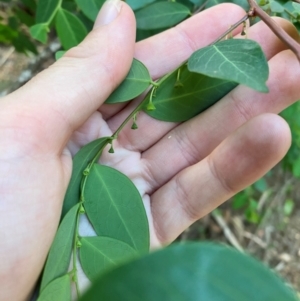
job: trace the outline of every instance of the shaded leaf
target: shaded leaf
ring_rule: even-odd
[[[185,65],[180,68],[180,79],[178,83],[177,78],[177,71],[173,72],[168,78],[164,80],[158,88],[153,99],[153,103],[157,110],[149,111],[145,110],[146,113],[152,117],[160,120],[172,122],[179,122],[187,120],[197,115],[215,103],[219,100],[236,86],[236,83],[209,77],[200,74],[189,72],[186,65]]]
[[[52,281],[58,277],[60,277],[66,273],[69,267],[74,238],[76,225],[76,219],[79,207],[79,203],[70,210],[63,220],[59,227],[54,240],[51,246],[46,263],[44,270],[40,289],[41,291]]]
[[[48,43],[47,42],[49,29],[47,24],[43,23],[41,24],[37,24],[31,27],[30,29],[30,33],[33,38],[39,41],[44,44]]]
[[[106,103],[114,103],[125,102],[130,100],[136,97],[145,91],[148,87],[152,79],[146,66],[139,61],[134,58],[129,72],[124,80],[120,85],[109,97],[106,101]]]
[[[281,4],[276,1],[272,0],[274,1],[270,1],[270,8],[272,12],[276,13],[280,13],[284,12],[284,8]]]
[[[88,217],[92,224],[95,230],[99,236],[106,236],[120,240],[128,244],[139,252],[149,252],[149,235],[148,222],[142,199],[137,189],[128,177],[116,170],[110,167],[95,164],[91,169],[87,179],[84,196],[85,200],[85,207]]]
[[[36,12],[36,23],[46,23],[49,25],[51,21],[52,21],[56,14],[56,13],[61,6],[62,0],[39,0]]]
[[[197,300],[210,301],[268,301],[275,300],[294,301],[298,300],[295,293],[272,271],[256,260],[242,253],[230,248],[209,243],[191,243],[187,244],[174,245],[117,268],[105,274],[97,280],[81,301],[96,301],[100,300],[111,301],[121,300],[126,301],[138,300],[149,301],[193,301]]]
[[[59,9],[57,13],[56,20],[55,24],[58,36],[64,49],[67,50],[73,47],[78,45],[85,37],[87,35],[87,31],[86,28],[79,18],[74,15],[66,10],[62,9]]]
[[[88,278],[93,282],[96,278],[96,277],[105,272],[111,268],[121,264],[127,260],[131,259],[137,255],[136,251],[131,247],[127,244],[121,241],[107,237],[88,237],[80,239],[82,245],[80,248],[80,259],[83,270]]]
[[[74,156],[73,161],[73,167],[71,179],[65,196],[62,213],[62,217],[76,204],[80,201],[80,188],[81,180],[83,176],[83,172],[88,165],[102,148],[112,139],[109,137],[104,137],[93,141],[85,146]]]
[[[106,0],[88,0],[90,1],[84,0],[75,0],[78,6],[81,10],[90,20],[95,21],[99,11],[105,1]]]
[[[28,26],[29,27],[33,25],[34,25],[35,21],[34,18],[22,9],[19,9],[15,8],[15,14],[18,18],[20,22]]]
[[[157,2],[147,6],[136,12],[137,28],[140,29],[155,29],[169,27],[173,26],[177,24],[181,21],[185,19],[190,13],[189,9],[185,6],[179,3],[173,2]]]
[[[236,82],[250,87],[261,92],[268,92],[268,89],[265,83],[268,78],[269,70],[267,61],[263,52],[260,46],[257,42],[251,40],[235,39],[231,39],[222,41],[210,46],[205,47],[193,53],[188,62],[188,68],[191,72],[195,72],[212,77]]]
[[[26,54],[29,51],[35,54],[38,54],[36,47],[32,42],[28,36],[21,32],[19,32],[17,37],[12,40],[12,43],[15,48],[18,52],[22,52]]]
[[[67,274],[62,277],[56,279],[49,284],[41,293],[37,301],[71,301],[71,282],[70,275]]]
[[[147,5],[156,1],[157,0],[126,0],[126,3],[134,10],[140,9],[141,8]]]
[[[245,9],[247,12],[249,9],[249,5],[247,1],[243,0],[208,0],[205,6],[206,9],[219,4],[224,3],[233,3],[238,5]]]

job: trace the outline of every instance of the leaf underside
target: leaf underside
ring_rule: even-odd
[[[111,301],[130,301],[134,300],[153,301],[163,301],[167,300],[178,301],[212,300],[217,301],[266,301],[273,300],[296,301],[297,297],[293,291],[273,272],[255,259],[228,247],[206,243],[186,243],[169,247],[119,267],[99,277],[90,290],[80,301],[96,301],[100,300]]]
[[[123,174],[113,168],[97,164],[95,164],[91,169],[86,184],[84,197],[85,201],[84,205],[86,210],[87,215],[95,230],[99,236],[107,236],[125,242],[139,252],[149,252],[149,233],[148,222],[142,199],[137,189],[130,179]]]
[[[136,12],[137,28],[140,29],[154,29],[165,28],[173,26],[177,24],[181,21],[185,19],[190,13],[189,9],[185,6],[179,3],[175,2],[157,2],[149,5]]]
[[[151,81],[151,78],[148,69],[139,61],[134,58],[132,64],[128,74],[124,80],[120,85],[110,96],[105,103],[110,103],[110,104],[114,103],[125,102],[130,100],[136,97],[145,91],[148,87]]]
[[[146,113],[152,117],[161,120],[171,122],[180,122],[185,121],[197,115],[218,101],[229,92],[237,85],[236,83],[209,77],[201,74],[193,73],[188,70],[186,64],[180,68],[180,78],[178,82],[177,77],[177,71],[174,72],[165,80],[161,84],[158,88],[153,99],[153,103],[156,109],[152,111],[145,110]]]
[[[100,149],[109,142],[111,138],[107,137],[104,137],[91,142],[85,146],[74,156],[73,161],[73,167],[71,179],[65,196],[62,213],[63,218],[67,212],[77,203],[80,201],[80,186],[83,174],[83,172],[88,165],[90,161],[94,158]]]
[[[257,42],[251,40],[237,39],[229,39],[201,49],[193,53],[188,62],[188,67],[189,71],[198,73],[215,78],[231,81],[242,84],[261,92],[268,92],[268,89],[265,83],[268,78],[269,73],[268,64],[264,54],[261,48]]]
[[[84,237],[80,240],[82,244],[79,252],[81,264],[84,271],[88,278],[93,282],[99,275],[129,259],[134,258],[137,254],[135,250],[127,244],[121,241],[113,239],[109,237]]]
[[[65,217],[60,225],[50,249],[45,267],[43,274],[40,290],[42,291],[51,281],[63,275],[67,272],[69,266],[71,254],[75,232],[76,219],[79,206],[78,204],[71,209]]]

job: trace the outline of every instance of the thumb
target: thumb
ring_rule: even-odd
[[[14,116],[9,122],[17,122],[20,129],[22,126],[31,127],[40,143],[42,138],[49,145],[61,148],[62,144],[66,143],[73,131],[85,122],[92,113],[97,110],[127,74],[132,61],[135,41],[135,23],[134,14],[127,4],[118,0],[108,0],[104,4],[98,16],[93,30],[80,45],[71,49],[59,60],[48,69],[42,72],[23,87],[6,97],[1,105],[12,110]]]

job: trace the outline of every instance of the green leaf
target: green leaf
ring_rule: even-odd
[[[49,25],[53,19],[55,17],[56,13],[61,6],[62,0],[39,0],[38,3],[36,14],[36,23],[46,23]]]
[[[30,33],[33,38],[39,41],[44,44],[48,43],[47,42],[49,29],[47,24],[45,23],[41,23],[43,24],[37,24],[31,27],[30,29]]]
[[[67,274],[62,277],[56,279],[49,284],[41,293],[37,301],[71,301],[71,282],[70,275]]]
[[[293,211],[295,206],[295,202],[291,199],[287,199],[284,204],[283,210],[285,215],[288,216],[290,216],[291,215]]]
[[[292,172],[295,177],[300,178],[300,157],[298,157],[293,163],[292,168]]]
[[[272,271],[262,264],[254,259],[229,247],[205,243],[190,243],[186,244],[174,245],[129,263],[111,271],[98,278],[92,287],[80,301],[96,301],[100,300],[111,301],[121,300],[126,301],[140,300],[147,301],[193,301],[197,300],[204,301],[268,301],[275,300],[294,301],[298,300],[295,293]]]
[[[22,32],[19,32],[17,37],[14,39],[13,39],[12,43],[15,48],[18,52],[22,52],[26,54],[29,51],[35,54],[38,54],[36,47],[29,38],[29,37]]]
[[[79,255],[83,270],[88,278],[93,281],[101,274],[114,267],[137,256],[137,254],[135,250],[127,244],[121,241],[117,240],[107,237],[87,237],[80,240],[82,244]]]
[[[268,189],[268,185],[265,178],[262,178],[260,179],[253,184],[256,190],[257,190],[262,193]]]
[[[55,54],[55,59],[57,60],[63,57],[66,52],[67,51],[57,51]]]
[[[207,47],[205,47],[193,53],[188,62],[188,69],[192,72],[197,72],[212,77],[236,82],[250,87],[261,92],[268,92],[268,89],[265,83],[268,78],[269,70],[267,61],[259,44],[252,40],[236,39],[229,39]]]
[[[179,122],[187,120],[197,115],[218,101],[236,86],[236,83],[209,77],[199,74],[189,72],[186,65],[185,65],[180,68],[180,77],[179,81],[177,80],[178,72],[174,71],[169,77],[162,81],[155,94],[153,99],[153,103],[157,110],[149,111],[145,110],[146,113],[152,117],[160,120],[172,122]]]
[[[284,12],[284,8],[281,4],[276,1],[270,1],[270,8],[272,12],[276,13],[280,13]]]
[[[238,209],[242,208],[248,204],[248,200],[249,198],[245,191],[241,191],[243,192],[240,192],[233,197],[232,206],[233,209]]]
[[[157,2],[147,6],[136,12],[137,28],[142,29],[155,29],[169,27],[173,26],[177,24],[181,21],[185,19],[190,13],[189,9],[183,5],[179,3],[173,2]]]
[[[62,276],[67,272],[70,262],[71,254],[75,232],[76,224],[76,219],[79,207],[79,203],[70,210],[63,220],[59,227],[54,240],[51,246],[46,263],[44,270],[40,289],[41,291],[52,281],[58,277]]]
[[[20,22],[28,26],[29,27],[33,25],[34,25],[35,21],[33,17],[25,11],[22,9],[15,8],[15,14],[18,18]]]
[[[116,170],[110,167],[95,164],[91,169],[86,182],[84,197],[85,201],[84,205],[89,219],[98,235],[101,236],[106,236],[120,240],[128,244],[139,252],[149,252],[149,233],[148,222],[142,199],[137,189],[128,177]]]
[[[114,103],[125,102],[130,100],[136,97],[145,91],[148,87],[152,80],[148,70],[144,64],[134,58],[129,72],[124,80],[120,85],[110,96],[105,102],[110,104]]]
[[[64,49],[67,50],[73,47],[78,45],[85,37],[87,35],[87,31],[86,28],[79,18],[74,15],[71,13],[63,9],[59,9],[57,13],[56,20],[55,24],[58,36]]]
[[[157,1],[155,0],[126,0],[126,3],[134,10],[136,10],[141,8],[151,3]]]
[[[106,0],[75,0],[78,6],[82,11],[90,20],[95,21],[99,11],[105,1]]]
[[[67,212],[77,203],[80,201],[80,186],[83,175],[83,172],[96,155],[102,149],[111,141],[111,137],[104,137],[93,141],[85,146],[74,156],[73,161],[73,167],[71,179],[65,196],[62,213],[63,218]]]

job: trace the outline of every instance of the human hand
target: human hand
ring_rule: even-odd
[[[72,165],[71,158],[82,146],[99,137],[111,135],[137,104],[138,99],[127,105],[101,105],[126,74],[129,68],[133,55],[147,66],[153,78],[158,78],[176,67],[195,50],[208,44],[244,15],[242,8],[228,4],[220,5],[197,15],[173,29],[134,45],[135,24],[133,15],[127,4],[123,3],[119,14],[113,9],[100,13],[99,24],[81,45],[71,50],[49,69],[44,71],[22,88],[1,100],[0,107],[0,187],[1,198],[0,215],[2,244],[0,250],[0,260],[1,300],[25,300],[29,295],[40,273],[58,225],[63,200],[71,173]],[[133,131],[128,127],[124,128],[115,144],[115,156],[104,152],[101,161],[120,170],[132,179],[143,197],[150,225],[152,247],[171,242],[187,227],[239,191],[263,175],[283,157],[290,144],[290,133],[287,125],[279,116],[264,113],[277,113],[299,98],[300,94],[297,81],[299,70],[298,62],[290,51],[283,51],[285,47],[264,24],[260,23],[249,29],[248,36],[261,44],[270,62],[269,94],[261,94],[240,85],[215,105],[200,115],[182,124],[166,123],[152,119],[142,112],[138,118],[139,130]],[[276,19],[291,35],[297,36],[295,29],[285,21]],[[108,24],[108,15],[117,17]],[[82,231],[90,231],[83,224]]]

